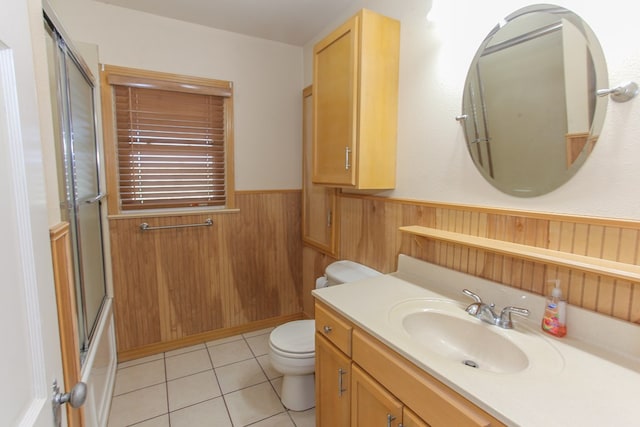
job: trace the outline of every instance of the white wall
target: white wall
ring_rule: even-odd
[[[480,43],[498,21],[517,9],[536,2],[521,0],[496,0],[479,2],[470,0],[358,0],[356,5],[317,38],[322,37],[361,6],[401,20],[401,42],[397,188],[384,194],[393,197],[573,214],[640,219],[640,200],[638,186],[640,182],[640,97],[624,104],[610,102],[602,135],[592,155],[584,166],[568,183],[546,195],[525,199],[508,196],[495,189],[483,179],[471,161],[467,152],[461,127],[453,118],[460,113],[463,87],[468,67]],[[636,22],[640,6],[624,0],[612,0],[606,3],[577,0],[554,0],[555,4],[568,8],[582,17],[598,36],[608,62],[609,78],[612,86],[628,80],[640,81],[640,29]],[[312,46],[315,40],[305,46],[305,84],[311,84]],[[427,22],[426,16],[433,2],[437,14],[435,22]]]
[[[165,18],[89,0],[52,0],[51,4],[71,37],[75,40],[98,45],[100,63],[234,81],[235,176],[237,190],[286,189],[301,189],[301,126],[303,59],[300,47],[249,37]]]

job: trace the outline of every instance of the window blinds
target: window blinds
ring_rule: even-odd
[[[117,152],[121,206],[122,210],[214,206],[225,206],[226,201],[225,170],[225,98],[221,96],[144,88],[125,85],[114,85],[117,135]]]

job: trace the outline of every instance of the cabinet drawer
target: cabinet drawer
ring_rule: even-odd
[[[316,302],[315,311],[315,328],[318,333],[325,337],[348,356],[351,356],[351,341],[352,327],[350,323],[345,319],[326,306]]]
[[[451,426],[488,427],[505,426],[502,423],[410,362],[391,350],[381,343],[360,330],[354,330],[353,335],[353,361],[359,365],[432,427],[444,427]]]

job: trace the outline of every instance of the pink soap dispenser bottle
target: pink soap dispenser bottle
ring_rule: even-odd
[[[542,330],[557,337],[562,337],[566,335],[566,303],[562,297],[562,291],[559,285],[560,281],[556,278],[555,285],[550,295],[546,299],[545,310],[542,321]]]

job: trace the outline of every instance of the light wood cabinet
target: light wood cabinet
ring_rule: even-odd
[[[403,409],[403,421],[401,427],[430,427],[426,422],[421,419],[412,411],[405,406]]]
[[[335,417],[340,417],[341,423],[350,414],[351,426],[428,427],[504,427],[505,425],[382,343],[354,325],[321,302],[316,301],[316,403],[317,427],[331,427],[338,425]],[[345,402],[335,403],[338,386],[338,369],[345,369],[349,363],[348,373],[351,377],[350,385],[347,389],[351,400],[348,410]],[[348,383],[342,378],[342,386]]]
[[[317,426],[350,427],[351,388],[350,384],[351,372],[351,360],[325,338],[319,334],[316,334],[316,346],[315,350],[316,360],[316,422]]]
[[[380,426],[395,427],[399,426],[402,421],[402,411],[403,407],[402,403],[398,400],[376,381],[355,364],[352,367],[352,380],[351,427],[358,427]]]
[[[312,87],[310,86],[303,90],[303,194],[302,221],[303,241],[324,252],[335,257],[337,246],[336,240],[337,220],[337,188],[313,184],[311,179],[312,165],[312,142],[313,138],[312,127],[313,120]]]
[[[313,91],[313,182],[322,184],[355,189],[378,190],[395,188],[400,23],[394,20],[365,9],[354,16],[314,46]]]

